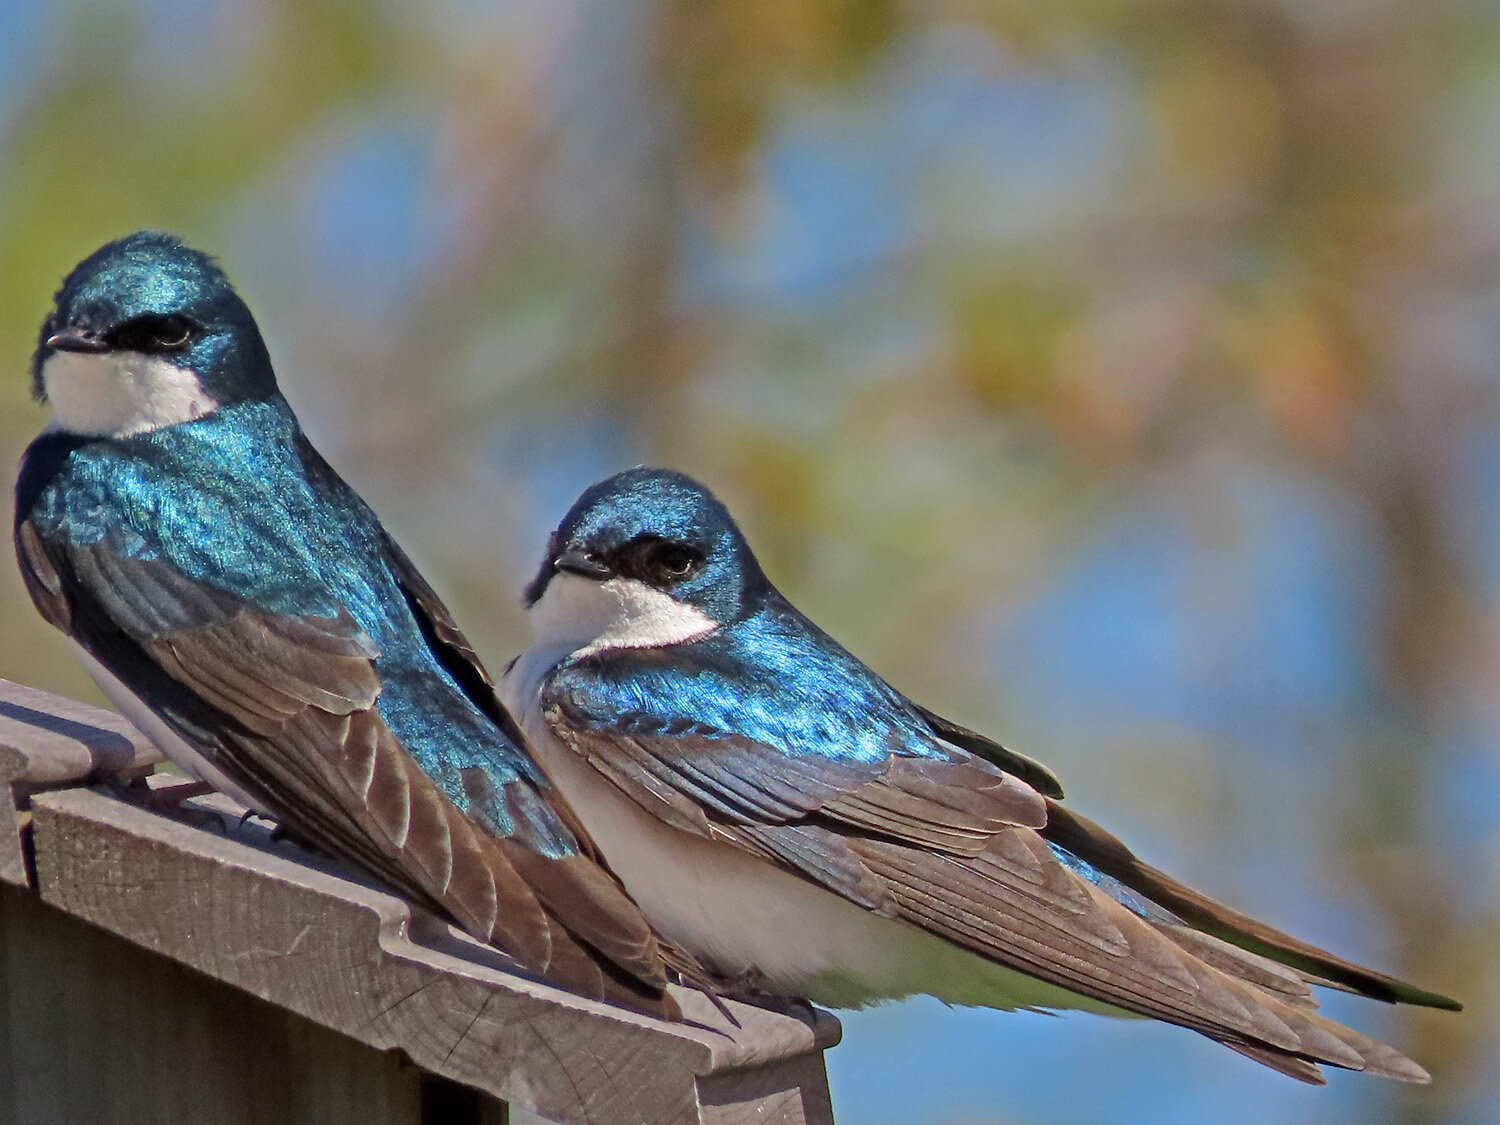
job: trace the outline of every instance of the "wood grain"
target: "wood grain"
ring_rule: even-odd
[[[46,903],[379,1051],[399,1051],[422,1069],[571,1125],[674,1125],[678,1123],[832,1125],[820,1051],[838,1039],[838,1022],[822,1013],[803,1019],[738,1004],[730,1005],[741,1027],[730,1026],[702,996],[684,990],[677,995],[695,1025],[669,1024],[577,997],[505,971],[503,957],[385,892],[318,866],[290,845],[273,845],[254,821],[229,838],[169,819],[100,792],[76,789],[38,795],[33,802],[38,891]]]
[[[839,1023],[826,1013],[771,1011],[731,1002],[736,1027],[695,991],[675,991],[691,1022],[673,1025],[581,998],[516,974],[505,956],[345,869],[270,836],[267,826],[217,794],[184,806],[224,831],[205,830],[79,783],[145,775],[161,755],[126,719],[0,679],[0,778],[18,812],[0,821],[0,884],[0,938],[0,1090],[0,1124],[84,1120],[116,1125],[177,1122],[504,1125],[509,1102],[517,1121],[574,1125],[833,1125],[821,1051],[838,1041]],[[37,887],[29,893],[22,846],[22,821],[30,821]]]
[[[21,831],[29,816],[24,812],[29,793],[41,789],[106,777],[129,779],[148,774],[163,755],[122,716],[0,678],[0,883],[24,886],[29,882]],[[8,816],[9,806],[14,808],[16,817]]]
[[[38,789],[105,776],[128,778],[146,775],[163,757],[153,744],[122,716],[0,678],[0,781]]]
[[[423,1110],[422,1072],[395,1053],[381,1053],[65,915],[21,888],[0,887],[0,1102],[0,1125],[184,1125],[415,1125]],[[447,1125],[482,1119],[447,1117]]]

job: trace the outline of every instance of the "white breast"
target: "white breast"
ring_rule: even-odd
[[[197,375],[164,359],[135,352],[82,353],[57,350],[43,363],[42,374],[45,391],[53,411],[47,429],[84,436],[117,437],[137,434],[203,417],[219,405],[203,388]]]
[[[554,611],[543,614],[536,642],[515,663],[498,685],[503,701],[523,727],[543,767],[569,801],[628,890],[660,931],[711,967],[730,975],[756,969],[772,990],[836,1007],[853,1007],[925,992],[954,1004],[996,1007],[1062,1007],[1112,1011],[1107,1007],[1001,967],[902,922],[882,918],[791,873],[735,847],[672,828],[658,820],[550,734],[540,712],[542,682],[558,662],[577,650],[598,651],[602,638],[556,628],[563,618]]]
[[[635,579],[617,577],[601,582],[565,572],[553,575],[542,598],[530,609],[530,623],[536,642],[549,650],[591,652],[615,648],[648,647],[681,643],[707,634],[719,625],[705,613]]]

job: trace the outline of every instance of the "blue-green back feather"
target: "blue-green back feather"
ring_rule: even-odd
[[[382,684],[376,710],[424,771],[460,806],[502,836],[521,830],[542,854],[563,855],[577,847],[571,834],[541,800],[520,795],[547,783],[530,759],[468,697],[432,649],[388,562],[386,534],[368,505],[331,473],[310,479],[307,445],[286,402],[275,393],[265,400],[235,403],[194,422],[127,438],[74,442],[50,481],[41,484],[27,508],[38,534],[84,546],[100,543],[128,558],[164,560],[188,579],[280,616],[332,618],[346,611],[379,651],[373,662]],[[486,801],[481,809],[463,784],[463,772],[483,769],[496,791],[521,778],[511,802]]]

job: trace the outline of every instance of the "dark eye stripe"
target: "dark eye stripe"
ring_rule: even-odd
[[[654,535],[644,535],[626,544],[616,555],[621,573],[656,586],[665,586],[682,580],[692,575],[702,563],[705,554],[694,544],[677,540],[664,539]]]
[[[196,330],[195,325],[187,318],[177,315],[166,315],[146,314],[121,324],[110,335],[110,341],[116,348],[139,351],[149,354],[171,352],[185,346],[192,338]]]

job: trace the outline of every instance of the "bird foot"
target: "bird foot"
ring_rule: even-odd
[[[280,822],[270,821],[272,825],[269,834],[270,841],[277,843],[288,842],[313,856],[324,856],[328,855],[321,848],[306,837],[299,834]]]
[[[113,785],[123,798],[137,805],[202,828],[211,828],[225,832],[224,821],[220,815],[207,809],[183,806],[184,801],[215,792],[213,786],[204,781],[192,781],[152,787],[146,778],[137,778],[123,785],[117,783]]]
[[[740,972],[727,976],[714,978],[713,985],[720,997],[754,1005],[764,1009],[777,1012],[805,1022],[813,1022],[816,1018],[816,1010],[813,1004],[807,1000],[773,991],[769,979],[764,972],[754,965]]]
[[[735,974],[714,978],[712,985],[721,997],[747,1002],[759,1002],[771,997],[767,989],[768,978],[757,966],[751,966]]]

